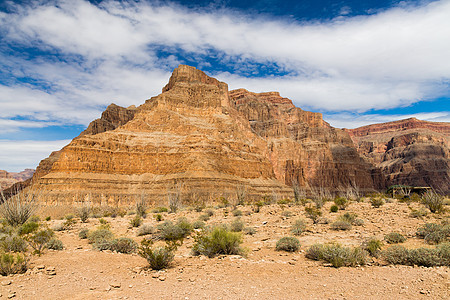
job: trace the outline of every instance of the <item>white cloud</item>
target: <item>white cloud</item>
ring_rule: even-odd
[[[406,114],[402,115],[398,114],[393,115],[369,114],[342,113],[332,114],[324,114],[324,120],[334,127],[339,128],[346,128],[351,129],[371,124],[388,122],[410,118],[414,117],[420,120],[436,122],[450,122],[450,111],[444,112],[432,112],[426,113]]]
[[[67,140],[45,141],[28,141],[0,140],[0,158],[0,169],[9,171],[10,172],[19,172],[27,168],[35,168],[43,158],[48,157],[52,151],[60,150],[60,149],[71,141]]]
[[[293,73],[284,77],[251,78],[223,73],[212,74],[229,83],[232,88],[243,87],[255,91],[277,90],[294,101],[297,105],[316,110],[335,111],[382,109],[408,105],[421,100],[449,95],[450,63],[448,56],[450,50],[450,0],[436,1],[419,6],[405,5],[367,16],[345,17],[322,23],[300,23],[248,15],[224,9],[217,12],[186,9],[172,4],[156,5],[144,2],[132,2],[104,1],[99,7],[81,0],[57,0],[18,8],[14,13],[0,14],[0,31],[7,42],[38,48],[49,55],[32,59],[26,59],[3,53],[1,59],[13,72],[48,83],[52,88],[39,91],[33,86],[15,83],[0,87],[0,103],[4,108],[0,115],[4,117],[30,115],[39,120],[54,120],[65,123],[86,124],[100,113],[101,107],[113,102],[122,105],[138,104],[159,93],[169,76],[168,70],[178,63],[176,57],[158,58],[155,48],[165,49],[169,54],[174,49],[180,49],[201,59],[211,51],[218,54],[218,63],[239,65],[239,61],[248,60],[260,63],[275,63]]]

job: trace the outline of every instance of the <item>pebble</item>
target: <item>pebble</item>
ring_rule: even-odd
[[[14,292],[12,293],[11,293],[6,297],[9,299],[16,297],[16,293]]]
[[[120,288],[121,286],[121,284],[119,283],[110,283],[110,286],[113,288]]]
[[[6,281],[2,281],[1,285],[2,283],[2,287],[3,286],[11,285],[12,281],[10,280],[4,280]]]
[[[37,268],[35,269],[40,270],[45,269],[45,266],[43,265],[39,265],[35,267]]]
[[[159,276],[158,279],[161,281],[165,281],[166,279],[167,278],[163,276]]]

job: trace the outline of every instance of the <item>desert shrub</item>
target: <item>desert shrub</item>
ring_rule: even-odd
[[[305,212],[308,218],[310,218],[313,222],[315,225],[319,219],[319,218],[322,214],[321,210],[319,208],[312,206],[306,206],[305,208]]]
[[[39,229],[39,224],[36,222],[27,222],[23,224],[18,228],[18,234],[21,235],[29,234],[33,232],[37,231],[38,227]]]
[[[108,224],[108,220],[107,222],[104,218],[100,218],[99,221],[100,224],[104,225]]]
[[[233,216],[238,217],[238,216],[242,216],[242,211],[238,209],[236,209],[232,211]]]
[[[139,227],[142,223],[142,218],[138,215],[136,215],[132,220],[131,218],[130,225],[133,227]]]
[[[4,198],[2,193],[0,196],[2,204],[0,206],[0,215],[9,225],[14,226],[19,226],[27,222],[30,217],[36,212],[38,206],[32,193],[26,194],[25,192],[21,192],[8,199]]]
[[[214,215],[214,211],[211,209],[207,209],[206,211],[205,209],[205,214],[206,214],[211,217],[212,216]]]
[[[178,224],[174,224],[170,221],[166,221],[158,226],[157,228],[158,228],[159,237],[164,240],[168,241],[172,241],[181,240],[189,234],[192,230],[192,225],[184,218],[180,218],[177,223]]]
[[[0,253],[0,275],[5,276],[7,276],[13,274],[18,274],[25,273],[27,269],[28,265],[28,260],[24,254],[16,253],[17,254],[7,253]]]
[[[145,239],[141,242],[140,248],[139,246],[138,252],[140,256],[146,259],[149,264],[151,269],[156,270],[160,270],[169,267],[174,258],[176,249],[179,244],[172,242],[168,242],[165,246],[153,247],[153,241]]]
[[[385,201],[381,198],[376,198],[372,197],[371,199],[370,197],[370,202],[372,206],[372,207],[377,208],[382,207],[380,206],[384,205]]]
[[[371,238],[363,243],[362,248],[367,251],[370,255],[374,257],[378,257],[381,253],[381,248],[383,244],[381,241],[375,238]]]
[[[110,244],[109,250],[127,254],[133,253],[136,251],[138,244],[132,239],[124,237],[120,237],[122,238],[118,238],[111,241]]]
[[[429,267],[438,266],[441,264],[441,260],[438,249],[420,248],[416,248],[418,249],[414,249],[408,250],[408,264],[413,265]]]
[[[418,210],[414,209],[411,209],[410,216],[410,217],[417,218],[421,218],[427,215],[429,213],[424,209],[422,208]]]
[[[325,244],[323,245],[317,244],[310,247],[307,252],[306,257],[315,260],[322,260],[328,263],[337,268],[345,266],[349,266],[354,267],[360,265],[365,265],[367,258],[367,252],[359,247],[355,248],[351,248],[345,247],[337,243],[331,243],[329,244]]]
[[[53,238],[49,240],[46,246],[48,249],[57,250],[63,250],[64,248],[64,246],[61,240],[54,238]]]
[[[450,242],[444,242],[435,247],[439,253],[439,255],[441,259],[441,265],[446,266],[450,266]]]
[[[171,213],[176,213],[181,206],[182,205],[181,192],[181,185],[176,185],[171,192],[168,193],[168,205]]]
[[[409,252],[404,246],[398,245],[393,245],[382,251],[382,256],[385,261],[391,264],[400,264],[404,265],[408,264],[408,260]]]
[[[348,212],[347,212],[342,215],[338,217],[338,220],[347,222],[351,224],[353,224],[357,218],[357,214]]]
[[[26,236],[26,239],[30,245],[34,250],[34,253],[41,255],[43,250],[46,248],[47,244],[51,239],[54,235],[54,234],[53,230],[49,229],[42,229]]]
[[[433,232],[440,231],[443,229],[443,226],[439,224],[433,223],[427,223],[420,227],[419,227],[416,233],[417,236],[424,239],[427,235]]]
[[[152,226],[148,224],[144,224],[139,227],[137,232],[137,236],[141,236],[150,234],[154,233],[155,230],[154,230],[153,226]]]
[[[48,215],[45,219],[45,221],[50,221],[51,219],[50,215],[49,217]]]
[[[252,235],[256,234],[256,230],[252,227],[245,227],[243,230],[244,234],[248,235]]]
[[[288,210],[283,210],[282,212],[282,216],[288,218],[292,216],[292,212]]]
[[[436,213],[442,211],[444,208],[444,197],[440,195],[433,191],[427,191],[422,197],[422,202],[432,213]]]
[[[397,232],[392,232],[384,236],[384,240],[389,244],[395,244],[402,243],[406,241],[406,238],[401,234]]]
[[[83,223],[86,223],[88,221],[91,211],[91,210],[90,206],[82,206],[78,211],[78,215]]]
[[[337,205],[332,205],[330,208],[330,212],[333,212],[334,213],[338,211],[339,209]]]
[[[233,232],[241,232],[244,228],[245,226],[243,221],[239,218],[235,218],[230,224],[230,230]]]
[[[55,231],[63,231],[67,229],[65,225],[65,222],[61,222],[61,223],[54,224],[52,227],[52,230]]]
[[[346,230],[350,230],[352,228],[352,224],[349,222],[345,220],[339,220],[339,219],[337,220],[331,224],[331,229],[336,230],[341,230],[345,231]]]
[[[200,220],[196,220],[198,221],[194,221],[192,224],[193,228],[196,229],[200,229],[205,227],[205,222],[204,222]]]
[[[325,246],[322,244],[314,244],[308,248],[305,255],[306,258],[318,261],[323,259],[323,255]]]
[[[205,222],[209,220],[210,218],[211,217],[207,214],[203,214],[201,215],[197,218],[201,221],[204,221]]]
[[[2,251],[7,252],[26,252],[27,248],[27,244],[25,240],[21,237],[14,234],[10,235],[7,235],[0,240],[0,247]]]
[[[302,234],[306,228],[306,225],[304,220],[303,219],[299,219],[294,222],[295,223],[291,226],[291,230],[290,230],[293,235],[297,235],[297,236]]]
[[[276,245],[276,249],[277,251],[296,252],[300,249],[300,243],[298,239],[294,237],[284,237],[277,241]]]
[[[349,204],[349,200],[344,197],[336,197],[334,200],[335,205],[337,205],[340,210],[345,210],[345,209]]]
[[[217,226],[209,230],[203,230],[197,234],[194,238],[194,244],[192,249],[193,255],[204,255],[209,257],[213,257],[218,254],[231,255],[239,255],[243,253],[243,251],[240,245],[242,243],[242,239],[240,234],[235,232],[230,232],[226,227],[222,226]]]
[[[144,218],[145,218],[147,214],[147,210],[148,208],[147,202],[143,196],[142,196],[140,200],[136,202],[136,208],[135,206],[136,213],[139,217]]]
[[[262,207],[266,204],[262,201],[259,201],[254,203],[252,208],[253,212],[258,213],[260,212],[261,207]]]
[[[70,228],[72,225],[76,223],[75,216],[72,214],[68,214],[64,216],[65,222],[64,220],[64,224],[66,228]]]
[[[354,220],[353,225],[356,226],[363,226],[365,224],[364,220],[363,220],[359,218],[358,218]]]
[[[166,207],[158,207],[154,209],[151,211],[154,213],[159,213],[168,212],[168,208]]]
[[[80,230],[78,235],[80,239],[86,239],[88,238],[89,230],[87,229],[82,229]]]
[[[158,222],[162,221],[163,219],[162,215],[159,213],[155,215],[154,216],[155,220]]]
[[[87,236],[88,242],[91,244],[99,244],[104,242],[105,241],[110,241],[114,238],[114,234],[108,229],[96,229],[96,230],[89,232]]]
[[[424,237],[425,242],[429,244],[439,244],[448,240],[450,231],[448,229],[447,232],[444,229],[432,232],[431,232]]]

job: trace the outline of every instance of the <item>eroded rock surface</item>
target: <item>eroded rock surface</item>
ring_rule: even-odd
[[[386,175],[387,185],[402,184],[416,186],[430,186],[445,193],[450,192],[450,153],[449,148],[450,124],[442,122],[432,122],[422,121],[414,118],[397,121],[371,125],[349,130],[347,130],[351,136],[359,152],[367,161],[380,168],[382,173]]]

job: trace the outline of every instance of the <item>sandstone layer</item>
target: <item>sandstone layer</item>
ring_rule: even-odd
[[[26,181],[28,179],[32,177],[35,170],[33,169],[25,169],[24,171],[18,172],[8,172],[4,170],[0,170],[0,191],[4,190],[9,188],[18,182]]]
[[[450,123],[440,122],[427,122],[413,118],[397,121],[371,125],[353,129],[347,131],[352,138],[360,154],[364,157],[366,161],[378,167],[385,176],[388,185],[401,184],[415,186],[428,186],[445,193],[450,193]]]

